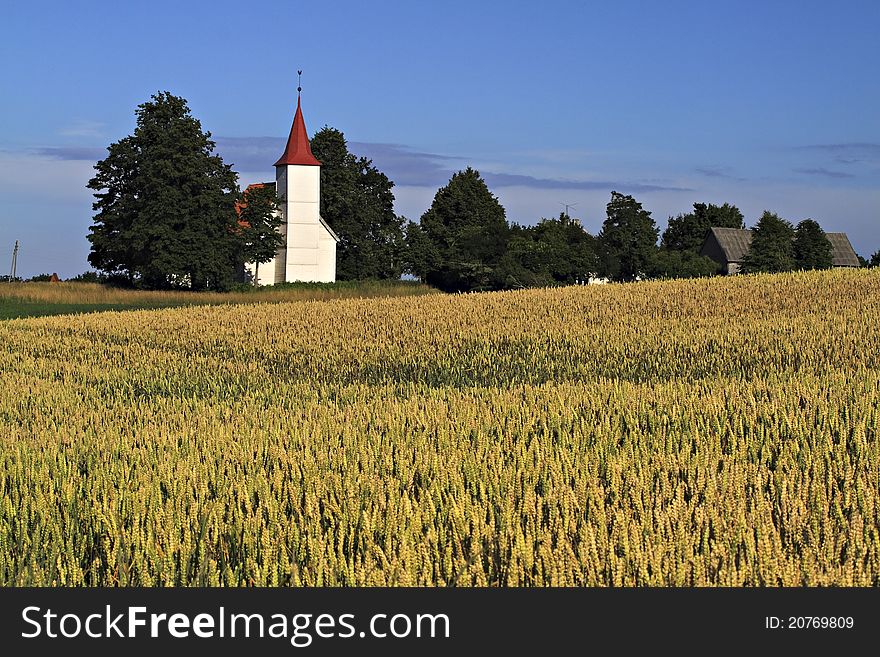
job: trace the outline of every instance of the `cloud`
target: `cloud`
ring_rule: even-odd
[[[833,163],[841,165],[868,165],[880,163],[880,144],[865,142],[854,142],[850,143],[828,144],[809,145],[799,147],[795,150],[830,157]]]
[[[250,172],[273,171],[273,164],[283,152],[285,145],[285,139],[273,137],[216,137],[212,137],[216,144],[216,152],[221,155],[225,163],[232,165],[233,169],[239,172]]]
[[[616,190],[636,192],[663,191],[694,191],[688,188],[622,181],[590,181],[549,178],[541,178],[525,175],[485,172],[483,176],[489,186],[506,187],[511,186],[526,187],[540,189],[603,190]]]
[[[453,161],[464,162],[464,158],[439,154],[415,151],[403,145],[386,143],[352,142],[348,144],[351,152],[371,159],[376,167],[388,175],[397,185],[438,187],[446,184],[453,172],[447,165]]]
[[[463,156],[421,152],[399,144],[363,142],[348,142],[349,151],[358,156],[367,157],[398,186],[438,188],[446,184],[453,173],[467,166],[467,159]],[[525,187],[534,189],[615,190],[634,192],[659,191],[692,191],[687,188],[630,181],[597,181],[542,177],[483,170],[482,175],[490,187]],[[268,137],[216,137],[217,149],[227,163],[231,163],[236,171],[254,172],[271,170],[271,165],[282,151],[285,143],[283,139]]]
[[[875,158],[880,158],[880,144],[865,142],[849,142],[851,143],[823,144],[809,145],[798,147],[801,150],[807,150],[831,153],[843,155],[849,155],[872,156]]]
[[[59,160],[96,162],[106,156],[107,152],[105,148],[81,147],[49,147],[33,149],[33,152],[37,155],[54,159]]]
[[[747,180],[744,178],[738,177],[729,173],[732,170],[728,167],[708,165],[709,166],[698,167],[694,169],[695,172],[707,177],[714,178],[720,178],[734,180],[741,182]]]
[[[59,134],[63,136],[76,137],[104,137],[104,130],[105,124],[97,121],[77,120],[70,125],[60,130]]]
[[[852,174],[844,172],[830,170],[820,167],[814,168],[801,168],[793,169],[794,172],[809,175],[821,176],[834,179],[841,179],[852,178],[856,177]]]

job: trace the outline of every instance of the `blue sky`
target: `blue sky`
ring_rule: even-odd
[[[742,209],[750,226],[766,208],[794,222],[812,216],[827,230],[846,230],[858,252],[866,256],[880,248],[880,3],[875,1],[651,2],[401,2],[265,3],[187,2],[10,2],[4,7],[0,59],[0,272],[6,271],[15,239],[21,240],[20,275],[57,271],[63,278],[86,270],[92,197],[85,185],[108,144],[133,132],[135,106],[160,89],[183,96],[245,183],[274,179],[273,163],[283,148],[295,105],[296,69],[303,68],[303,110],[310,134],[326,124],[344,131],[354,153],[367,156],[395,182],[396,208],[410,219],[417,219],[452,172],[471,165],[480,170],[513,221],[528,224],[559,213],[565,202],[591,232],[599,231],[611,189],[633,194],[663,227],[668,217],[688,210],[693,202],[732,202]]]

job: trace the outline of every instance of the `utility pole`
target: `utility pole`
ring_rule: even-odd
[[[12,258],[11,272],[10,277],[10,282],[14,281],[16,277],[17,260],[17,256],[19,251],[19,242],[20,241],[16,240],[14,247]]]

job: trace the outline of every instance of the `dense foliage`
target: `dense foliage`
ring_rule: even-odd
[[[726,203],[720,206],[712,204],[694,203],[692,212],[669,218],[668,225],[662,236],[661,246],[669,250],[699,252],[711,227],[739,228],[745,228],[743,215],[737,207]]]
[[[613,280],[620,281],[631,281],[647,277],[653,266],[658,234],[658,229],[650,213],[642,208],[641,204],[631,196],[612,191],[611,199],[606,208],[606,218],[598,237],[602,252],[602,273]]]
[[[259,265],[268,262],[276,257],[278,249],[284,244],[284,238],[280,231],[282,220],[277,192],[273,186],[253,185],[245,190],[239,202],[239,223],[238,232],[240,240],[239,262],[254,263],[256,268],[255,280],[259,275]]]
[[[409,226],[407,232],[411,247],[411,270],[426,282],[445,291],[464,291],[497,289],[503,286],[502,260],[506,249],[509,229],[503,208],[477,171],[470,167],[453,175],[448,184],[437,192],[429,209],[422,216],[418,225]]]
[[[805,270],[818,269],[829,269],[833,266],[832,247],[825,233],[817,222],[809,218],[800,222],[796,228],[793,249],[796,268]]]
[[[337,279],[342,280],[375,279],[400,279],[404,264],[404,247],[403,218],[396,215],[394,209],[393,183],[367,159],[350,153],[343,133],[333,128],[325,127],[314,135],[311,141],[312,152],[321,163],[321,215],[341,239],[337,246]]]
[[[239,245],[234,204],[238,193],[237,176],[213,151],[215,144],[192,115],[184,99],[162,91],[136,109],[137,124],[134,134],[110,145],[107,157],[95,164],[96,174],[87,184],[97,199],[93,207],[97,211],[88,238],[91,243],[90,264],[106,273],[123,275],[133,284],[159,289],[181,288],[225,290],[234,282]]]
[[[7,585],[733,585],[880,585],[880,271],[831,271],[451,296],[205,307],[0,322],[0,437],[0,584]]]
[[[794,241],[795,233],[791,223],[766,210],[752,231],[752,238],[749,249],[744,258],[741,269],[742,273],[781,272],[791,271],[796,268],[794,249]]]
[[[585,282],[595,275],[599,268],[598,246],[594,237],[585,230],[579,221],[562,212],[557,219],[541,219],[536,226],[520,226],[515,224],[511,225],[505,255],[499,267],[501,274],[499,281],[504,288],[515,289],[526,287],[541,287],[555,285],[567,285]]]

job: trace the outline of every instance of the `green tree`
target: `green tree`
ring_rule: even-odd
[[[279,231],[282,221],[277,193],[273,186],[251,186],[242,193],[239,205],[240,235],[241,253],[240,258],[242,262],[254,263],[257,276],[259,271],[259,265],[273,259],[284,242],[284,237]]]
[[[546,255],[549,274],[555,282],[563,284],[574,284],[598,273],[600,263],[598,257],[596,239],[585,230],[579,221],[562,212],[557,219],[542,219],[534,228],[535,239],[538,244],[546,245],[543,251]]]
[[[534,287],[546,287],[554,284],[554,280],[551,272],[549,262],[551,258],[548,252],[548,244],[537,239],[535,227],[528,227],[514,224],[509,227],[508,239],[505,252],[498,266],[498,279],[502,287],[509,289],[518,289]]]
[[[772,212],[765,211],[752,232],[752,238],[749,250],[743,260],[741,269],[743,273],[777,272],[792,271],[796,265],[794,254],[794,229],[790,223],[782,219]]]
[[[94,271],[89,270],[70,278],[66,279],[69,282],[98,283],[104,283],[106,278],[106,277]]]
[[[421,217],[418,229],[423,235],[410,240],[421,244],[423,257],[420,264],[424,269],[424,282],[446,291],[463,291],[497,289],[504,286],[501,262],[505,252],[509,229],[505,217],[505,211],[477,171],[469,167],[465,170],[455,173],[446,186],[438,190],[429,209]]]
[[[744,222],[742,213],[736,206],[725,203],[721,206],[711,204],[695,203],[691,212],[669,219],[668,225],[662,236],[661,246],[671,250],[699,252],[711,227],[744,228]]]
[[[185,99],[161,91],[136,109],[137,123],[134,134],[108,146],[108,156],[95,165],[96,175],[87,184],[97,198],[92,208],[97,211],[88,238],[91,243],[90,264],[110,274],[124,274],[130,281],[149,288],[190,287],[194,289],[226,289],[234,280],[239,241],[234,203],[238,192],[236,174],[213,152],[215,144],[192,115]]]
[[[404,271],[422,281],[426,281],[429,273],[439,268],[441,264],[440,255],[437,246],[428,236],[417,222],[407,221],[405,232]]]
[[[393,182],[373,165],[371,160],[350,153],[344,135],[341,131],[326,126],[315,134],[310,143],[313,154],[321,163],[321,214],[340,238],[337,251],[337,278],[341,280],[374,279],[399,279],[404,267],[404,218],[396,215],[394,209]]]
[[[833,253],[832,246],[824,231],[817,222],[811,219],[805,219],[798,224],[795,231],[794,246],[794,255],[796,268],[804,270],[821,269],[830,269],[833,265]]]
[[[599,266],[596,239],[583,228],[579,221],[562,212],[558,218],[550,219],[543,218],[533,227],[511,226],[502,268],[505,287],[528,287],[573,284],[598,274]]]
[[[602,273],[615,281],[631,281],[647,276],[652,269],[657,249],[658,230],[650,212],[644,210],[641,205],[631,196],[612,191],[611,200],[606,207],[607,217],[598,236],[602,252]]]
[[[718,273],[718,264],[711,259],[689,250],[679,250],[661,247],[657,252],[651,269],[649,273],[652,278],[664,278],[668,279],[681,278],[693,278],[710,276]]]
[[[880,250],[877,250],[871,257],[869,262],[869,266],[874,267],[880,267]]]

